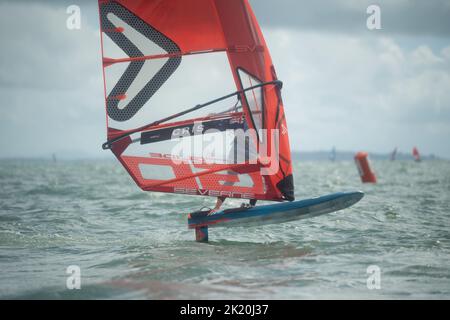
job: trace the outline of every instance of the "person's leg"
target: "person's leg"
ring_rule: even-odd
[[[253,206],[252,207],[256,205],[257,199],[250,199],[249,204],[251,205],[249,206]]]
[[[227,197],[218,197],[216,203],[216,204],[214,209],[219,210],[222,205],[226,198]]]
[[[218,211],[221,207],[226,198],[227,197],[218,197],[214,209],[211,210],[209,214],[212,214]]]

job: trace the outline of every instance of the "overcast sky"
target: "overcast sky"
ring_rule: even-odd
[[[398,145],[400,151],[409,152],[415,144],[425,154],[431,153],[450,158],[450,1],[422,1],[418,0],[376,1],[381,9],[381,30],[368,30],[366,26],[367,8],[373,2],[359,0],[319,1],[276,0],[252,0],[252,4],[269,46],[279,78],[284,82],[283,94],[293,150],[330,150],[333,145],[339,150],[389,152]],[[12,1],[0,0],[0,97],[0,157],[48,157],[53,153],[66,157],[83,157],[104,156],[101,146],[105,139],[105,121],[97,1]],[[66,29],[66,7],[71,4],[80,5],[82,12],[82,29],[74,31]]]

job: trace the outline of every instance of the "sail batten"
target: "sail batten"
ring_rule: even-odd
[[[204,54],[218,52],[224,52],[227,50],[219,47],[214,49],[202,50],[200,51],[182,52],[167,53],[154,55],[144,56],[131,57],[119,58],[109,58],[107,57],[103,58],[103,63],[106,67],[115,64],[120,63],[124,63],[136,61],[141,61],[161,59],[186,56],[193,55]]]

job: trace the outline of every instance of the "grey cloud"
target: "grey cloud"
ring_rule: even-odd
[[[0,3],[0,39],[2,39],[2,49],[0,53],[0,87],[15,87],[58,90],[71,90],[75,87],[79,87],[93,81],[91,70],[101,70],[100,57],[99,31],[96,26],[92,27],[85,23],[80,31],[71,31],[66,28],[67,15],[64,7],[47,7],[35,3],[28,5],[24,3]],[[100,73],[96,78],[100,79]]]
[[[332,32],[341,32],[352,33],[367,32],[366,23],[367,15],[366,10],[369,5],[376,4],[380,6],[383,32],[390,34],[426,35],[450,37],[450,2],[446,0],[425,1],[417,0],[408,1],[404,0],[393,1],[385,0],[380,1],[362,0],[335,0],[307,1],[287,0],[283,1],[261,0],[250,0],[259,21],[264,25],[276,27],[287,27],[302,30],[316,30]]]
[[[261,24],[274,27],[287,27],[302,30],[317,30],[331,32],[367,32],[366,25],[367,14],[366,10],[369,5],[376,4],[380,6],[381,10],[383,32],[390,34],[425,35],[429,36],[450,37],[450,2],[446,0],[425,1],[421,0],[381,0],[377,1],[367,0],[323,0],[319,1],[313,0],[306,1],[292,0],[275,1],[271,0],[249,0]],[[73,4],[79,5],[87,8],[97,7],[97,0],[63,0],[59,1],[49,0],[35,0],[33,4],[44,4],[48,6],[61,8]],[[4,3],[30,3],[30,0],[3,0]]]
[[[379,151],[390,150],[394,144],[406,150],[410,144],[420,144],[422,150],[449,157],[450,111],[450,48],[448,38],[448,19],[441,18],[450,13],[444,1],[413,1],[381,2],[384,32],[366,33],[365,25],[367,1],[335,1],[317,2],[251,0],[266,37],[278,74],[285,84],[283,92],[293,149],[299,150],[326,149],[335,144],[339,149],[357,149],[361,147]],[[100,147],[105,137],[105,121],[98,27],[97,1],[15,1],[0,1],[0,36],[3,44],[0,53],[0,93],[2,100],[0,107],[0,156],[36,156],[57,152],[105,156]],[[66,7],[70,4],[79,4],[82,9],[83,25],[81,31],[72,32],[65,29]],[[426,42],[420,34],[440,37],[441,41],[437,47]],[[421,19],[432,15],[435,19]],[[203,99],[194,95],[191,99]]]
[[[409,145],[419,143],[426,151],[448,156],[450,152],[447,141],[450,128],[450,93],[447,89],[450,85],[450,46],[440,51],[432,51],[427,45],[419,45],[413,49],[402,48],[395,39],[382,37],[369,39],[348,35],[339,35],[296,31],[276,30],[266,32],[266,37],[270,45],[279,76],[285,82],[284,93],[287,118],[290,128],[290,137],[305,149],[323,149],[333,144],[345,149],[370,148],[374,150],[387,151],[393,143],[407,150]]]

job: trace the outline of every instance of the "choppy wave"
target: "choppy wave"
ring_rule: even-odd
[[[177,299],[181,298],[220,299],[407,298],[426,298],[435,299],[450,298],[450,163],[446,161],[433,161],[418,163],[402,161],[392,162],[386,161],[372,162],[380,183],[373,185],[362,185],[352,162],[307,162],[295,164],[296,198],[300,199],[338,191],[362,189],[367,195],[358,205],[340,212],[297,222],[253,228],[214,229],[210,231],[210,244],[194,243],[193,231],[187,229],[186,213],[214,203],[215,199],[141,192],[118,163],[107,161],[83,161],[51,162],[31,161],[0,161],[0,298],[101,299]],[[71,264],[81,267],[81,290],[66,289],[67,269]],[[380,268],[381,289],[369,290],[367,286],[367,268],[373,264]],[[228,200],[227,206],[238,206],[240,201]]]

